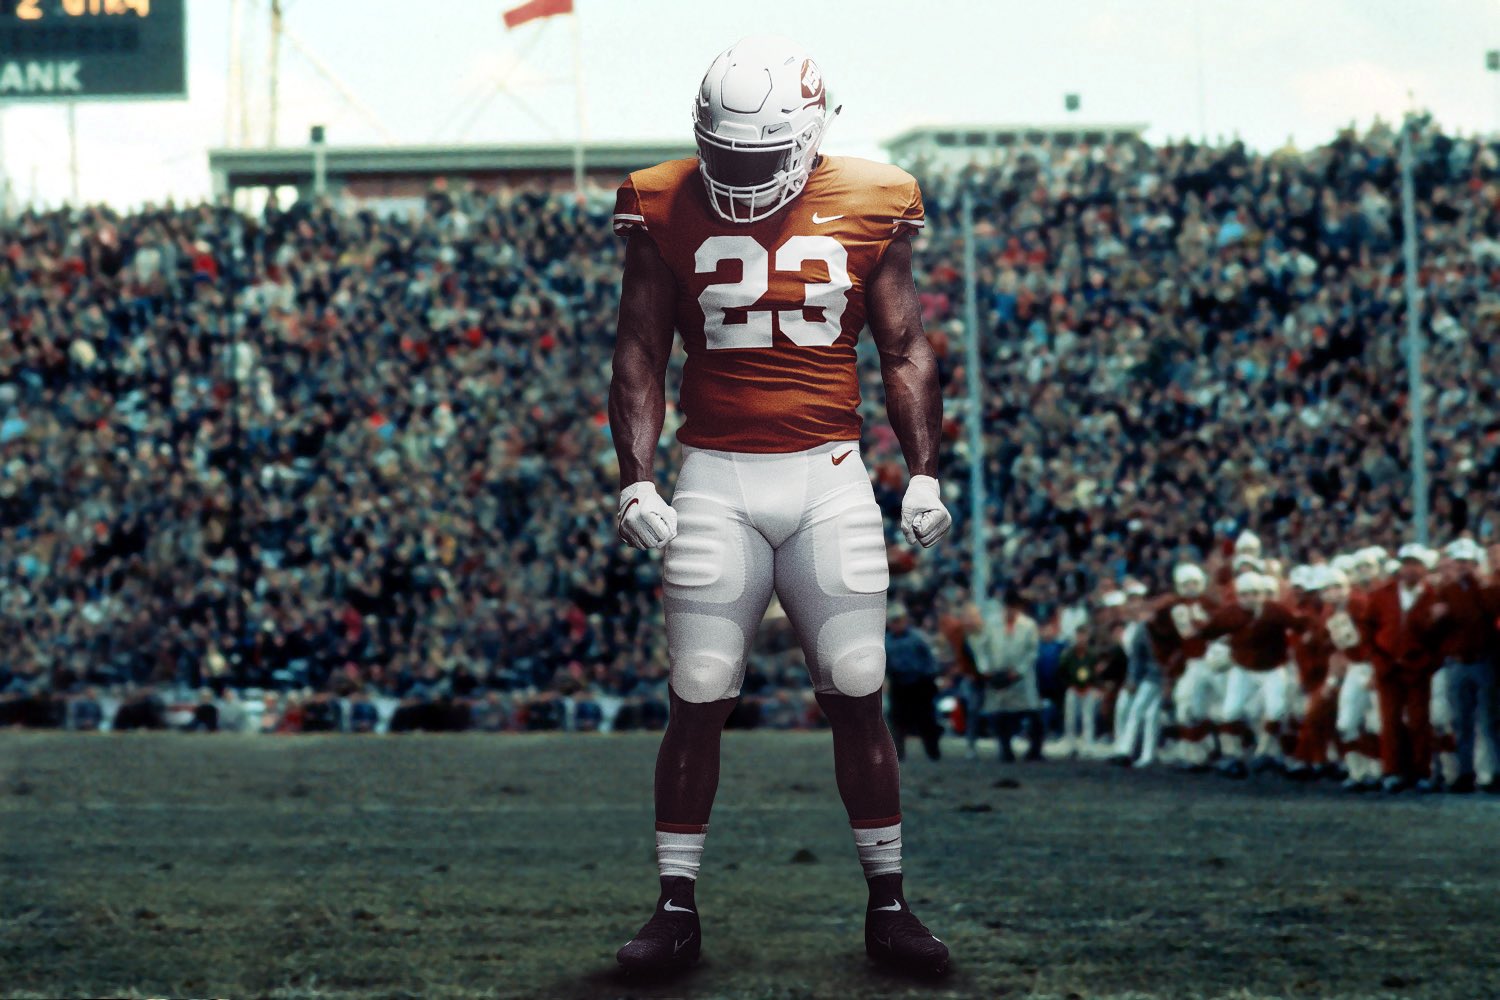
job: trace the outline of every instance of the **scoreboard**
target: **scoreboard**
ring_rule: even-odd
[[[101,99],[181,99],[186,97],[186,0],[0,0],[0,105],[15,101],[77,101]]]

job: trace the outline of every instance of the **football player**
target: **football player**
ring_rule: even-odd
[[[1349,578],[1341,568],[1332,568],[1320,595],[1327,611],[1318,630],[1326,639],[1329,650],[1329,683],[1337,690],[1336,730],[1348,775],[1343,787],[1352,792],[1374,791],[1379,787],[1380,717],[1367,634],[1361,631],[1360,623],[1365,619],[1364,598],[1353,590]]]
[[[1220,720],[1226,735],[1240,735],[1247,751],[1260,723],[1261,730],[1256,748],[1262,764],[1271,750],[1269,719],[1280,718],[1285,699],[1281,671],[1289,656],[1289,632],[1305,627],[1305,621],[1273,598],[1277,582],[1261,573],[1245,572],[1235,579],[1235,603],[1224,606],[1205,623],[1199,634],[1208,641],[1227,636],[1233,664],[1229,672]],[[1244,778],[1249,772],[1243,759],[1237,755],[1224,762],[1220,770],[1229,777]]]
[[[856,341],[868,323],[880,356],[888,412],[911,476],[902,505],[900,526],[909,544],[931,547],[952,525],[936,480],[942,413],[936,361],[922,327],[909,238],[925,224],[917,181],[895,166],[819,153],[831,117],[821,70],[807,52],[786,37],[762,36],[743,40],[715,58],[693,100],[697,156],[634,172],[619,189],[613,227],[627,242],[609,413],[620,470],[619,535],[637,548],[665,548],[663,597],[670,658],[670,718],[657,759],[655,794],[659,895],[654,914],[617,956],[629,970],[662,971],[688,964],[700,956],[701,932],[694,890],[719,773],[720,733],[738,698],[750,645],[774,589],[802,646],[819,704],[831,725],[837,783],[868,885],[864,943],[871,958],[914,972],[944,971],[949,951],[911,912],[902,887],[902,835],[897,754],[881,711],[888,566],[882,518],[861,456]],[[663,424],[664,382],[675,328],[686,351],[680,394],[682,462],[670,506],[657,492],[653,460]]]
[[[1182,763],[1194,770],[1206,768],[1208,756],[1203,742],[1211,735],[1210,708],[1213,702],[1222,697],[1223,674],[1210,671],[1205,661],[1208,645],[1198,633],[1217,606],[1207,597],[1208,576],[1196,565],[1184,563],[1175,567],[1173,575],[1175,599],[1156,612],[1155,633],[1161,643],[1166,682],[1170,686],[1175,719],[1178,725],[1178,754]]]
[[[1335,649],[1324,624],[1334,610],[1325,602],[1325,594],[1344,576],[1328,564],[1305,567],[1301,577],[1303,596],[1297,610],[1309,619],[1309,629],[1294,635],[1293,649],[1296,668],[1300,724],[1295,730],[1296,739],[1287,773],[1293,779],[1311,779],[1332,773],[1328,749],[1334,738],[1338,697],[1337,685],[1330,682],[1330,662]]]

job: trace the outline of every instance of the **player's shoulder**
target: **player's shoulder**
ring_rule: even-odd
[[[695,156],[663,162],[631,173],[628,181],[639,194],[658,194],[670,192],[678,189],[685,183],[697,177],[700,163]]]
[[[840,212],[864,220],[882,235],[899,231],[904,227],[917,231],[924,226],[924,210],[920,191],[916,178],[898,166],[856,157],[830,156],[816,169],[826,174],[816,188],[816,199],[835,208]]]
[[[896,165],[852,156],[826,156],[830,168],[852,185],[858,185],[873,191],[884,191],[908,193],[917,185],[916,179],[907,171]]]
[[[660,230],[671,217],[690,181],[697,176],[699,162],[695,157],[668,161],[631,172],[618,190],[613,218],[613,227],[616,235],[627,236],[634,232]]]

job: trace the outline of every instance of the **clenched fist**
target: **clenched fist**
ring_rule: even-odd
[[[929,476],[912,476],[902,502],[901,513],[901,525],[903,533],[909,543],[919,543],[923,548],[932,547],[952,526],[952,517],[941,500],[937,479]]]
[[[641,481],[626,487],[620,495],[616,521],[617,532],[620,538],[631,546],[642,549],[654,549],[664,547],[677,533],[677,514],[667,502],[661,498],[653,482]]]

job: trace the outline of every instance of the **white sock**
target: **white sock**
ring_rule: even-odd
[[[873,828],[852,828],[860,862],[866,878],[878,875],[901,873],[901,826],[899,821],[892,825]]]
[[[697,880],[700,864],[706,838],[706,832],[696,834],[667,832],[658,830],[656,834],[656,850],[660,877],[673,876]]]

